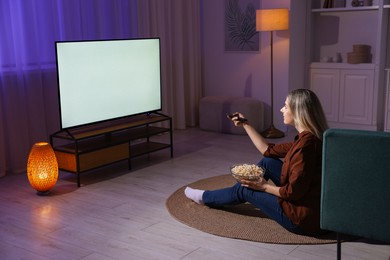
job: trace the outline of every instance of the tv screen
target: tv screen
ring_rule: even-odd
[[[59,96],[61,129],[65,129],[134,115],[153,112],[161,110],[161,79],[160,56],[160,38],[144,39],[99,40],[93,41],[56,41],[56,50]]]

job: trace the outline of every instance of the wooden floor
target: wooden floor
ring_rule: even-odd
[[[238,162],[258,162],[260,156],[250,142],[247,136],[219,134],[192,129],[174,132],[174,159],[170,158],[169,151],[165,150],[133,160],[133,170],[129,172],[125,161],[82,175],[82,187],[77,189],[75,175],[61,171],[58,182],[50,196],[38,196],[29,185],[26,175],[10,175],[0,179],[0,259],[91,259],[95,260],[114,259],[336,259],[336,245],[288,245],[266,244],[219,237],[202,232],[184,225],[171,217],[165,207],[165,202],[169,195],[179,188],[194,181],[204,178],[228,173],[229,165]],[[390,259],[390,245],[363,240],[342,243],[342,259]],[[157,138],[166,139],[166,135]]]

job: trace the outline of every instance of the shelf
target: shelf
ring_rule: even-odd
[[[370,63],[353,64],[345,63],[341,63],[321,62],[313,62],[311,63],[310,64],[310,68],[330,69],[364,69],[371,70],[375,69],[376,64]]]
[[[128,160],[129,170],[131,170],[131,159],[135,157],[151,153],[160,150],[170,148],[170,154],[173,158],[172,121],[170,117],[157,113],[155,114],[146,114],[99,124],[91,126],[80,127],[79,129],[72,129],[56,132],[50,136],[50,142],[55,152],[60,170],[77,173],[77,184],[80,188],[80,173],[87,171],[123,160]],[[153,137],[163,134],[164,133],[169,133],[169,141],[158,142],[152,141]],[[164,127],[153,125],[165,121],[169,123],[169,127]]]
[[[165,149],[170,147],[170,145],[169,144],[154,142],[143,142],[145,143],[141,143],[131,146],[130,157],[132,158],[143,155],[148,154],[152,152],[155,152],[159,150]]]
[[[292,30],[297,31],[301,28],[306,28],[304,38],[291,38],[291,46],[297,49],[299,47],[305,49],[304,53],[289,55],[292,59],[289,64],[302,64],[294,70],[299,73],[304,70],[305,74],[303,80],[297,76],[290,81],[294,83],[303,81],[306,87],[315,91],[321,101],[330,126],[334,127],[380,131],[383,127],[385,76],[385,66],[390,64],[389,55],[386,51],[389,45],[390,36],[389,32],[390,0],[374,0],[372,6],[365,6],[351,7],[351,0],[345,1],[333,1],[335,8],[323,8],[326,0],[308,0],[304,1],[291,1],[291,16],[295,18]],[[371,47],[368,60],[369,63],[353,64],[347,63],[349,54],[360,52],[354,45],[367,45]],[[334,59],[339,52],[342,57],[342,63],[330,62],[322,62]],[[390,120],[390,104],[389,106],[389,122]]]
[[[82,140],[77,143],[78,153],[81,154],[85,153],[106,147],[110,146],[114,146],[121,143],[128,142],[142,138],[144,138],[166,132],[170,131],[169,129],[160,127],[150,126],[144,126],[133,129],[124,130],[120,132],[111,134],[107,134],[92,138]],[[64,152],[72,153],[76,153],[76,143],[73,142],[68,144],[56,147],[56,150]]]
[[[364,6],[362,7],[351,7],[333,8],[328,8],[312,9],[312,12],[315,13],[320,13],[339,12],[353,12],[368,11],[379,10],[379,6]]]

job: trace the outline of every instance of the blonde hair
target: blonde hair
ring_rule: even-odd
[[[314,92],[308,89],[297,89],[290,92],[287,97],[287,102],[291,110],[294,120],[296,126],[299,126],[307,130],[313,134],[322,141],[323,133],[328,127],[327,121],[321,104],[318,98]]]

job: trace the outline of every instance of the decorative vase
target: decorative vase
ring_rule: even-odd
[[[337,62],[338,63],[342,62],[342,58],[341,53],[337,52],[333,57],[333,62]]]

